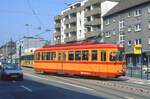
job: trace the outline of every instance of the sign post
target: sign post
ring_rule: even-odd
[[[143,65],[143,61],[142,50],[142,45],[140,44],[136,45],[134,45],[134,55],[140,55],[141,59],[141,69],[140,67],[141,71],[141,75],[140,75],[142,80],[143,76],[143,67],[142,69]]]

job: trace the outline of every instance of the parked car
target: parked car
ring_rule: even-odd
[[[0,76],[1,80],[23,80],[23,72],[20,66],[19,66],[15,64],[0,64]]]

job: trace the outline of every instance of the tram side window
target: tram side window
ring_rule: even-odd
[[[51,52],[51,60],[56,60],[56,52]]]
[[[40,60],[40,52],[38,52],[37,55],[37,60]]]
[[[47,52],[47,58],[45,59],[50,60],[50,52]]]
[[[110,55],[110,61],[116,61],[117,59],[117,53],[115,52],[111,52]]]
[[[73,51],[69,51],[68,56],[69,54],[68,60],[74,60],[74,52]]]
[[[89,59],[88,60],[89,56],[89,52],[87,51],[82,51],[82,60],[85,61],[85,60],[88,61]]]
[[[47,58],[47,53],[46,52],[42,52],[42,60],[46,60]]]
[[[31,60],[34,60],[34,55],[31,55]]]
[[[81,51],[75,51],[75,60],[81,60]]]
[[[66,52],[63,52],[63,59],[65,62],[66,58]]]
[[[58,53],[58,60],[62,60],[62,53]]]
[[[96,54],[98,54],[97,51],[98,50],[92,50],[92,61],[97,61],[98,57],[98,55]]]
[[[33,55],[26,56],[27,58],[27,60],[34,60],[34,59]]]
[[[106,51],[102,51],[101,54],[101,61],[106,61]]]

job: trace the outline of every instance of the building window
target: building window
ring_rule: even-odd
[[[134,45],[138,45],[143,43],[142,42],[141,39],[136,39],[134,43],[136,44]]]
[[[143,15],[142,14],[142,13],[140,9],[138,9],[134,11],[134,15],[135,17]]]
[[[150,29],[150,20],[148,23],[148,29]]]
[[[115,17],[112,21],[113,21],[114,24],[116,21]]]
[[[122,30],[125,26],[125,21],[124,20],[120,20],[119,23],[119,31],[123,31]]]
[[[116,30],[113,30],[112,33],[114,35],[116,35]]]
[[[141,24],[136,24],[134,27],[135,31],[137,32],[142,30]]]
[[[105,33],[105,37],[110,37],[111,36],[110,31],[109,31]]]
[[[125,40],[125,36],[123,32],[122,34],[119,35],[119,42],[120,44],[124,44]]]
[[[129,10],[128,15],[128,17],[131,17],[131,12]]]
[[[130,25],[128,28],[128,32],[131,32],[132,31],[132,27]]]
[[[150,36],[148,39],[148,44],[150,44]]]
[[[105,25],[109,25],[110,23],[110,19],[109,18],[105,20]]]
[[[131,42],[132,43],[130,39],[128,42],[128,46],[131,46]]]
[[[148,7],[148,13],[150,13],[150,7]]]

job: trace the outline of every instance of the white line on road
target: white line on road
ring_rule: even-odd
[[[93,91],[94,89],[82,86],[81,86],[74,84],[64,82],[50,79],[42,78],[41,77],[30,74],[24,73],[27,77],[28,76],[40,79],[45,80],[52,81],[53,82],[62,84],[72,86],[78,88],[89,90]]]
[[[135,98],[129,97],[123,97],[126,99],[133,99]]]
[[[21,87],[25,89],[30,92],[33,92],[31,89],[23,85]]]
[[[14,80],[11,82],[16,83],[16,81]]]

